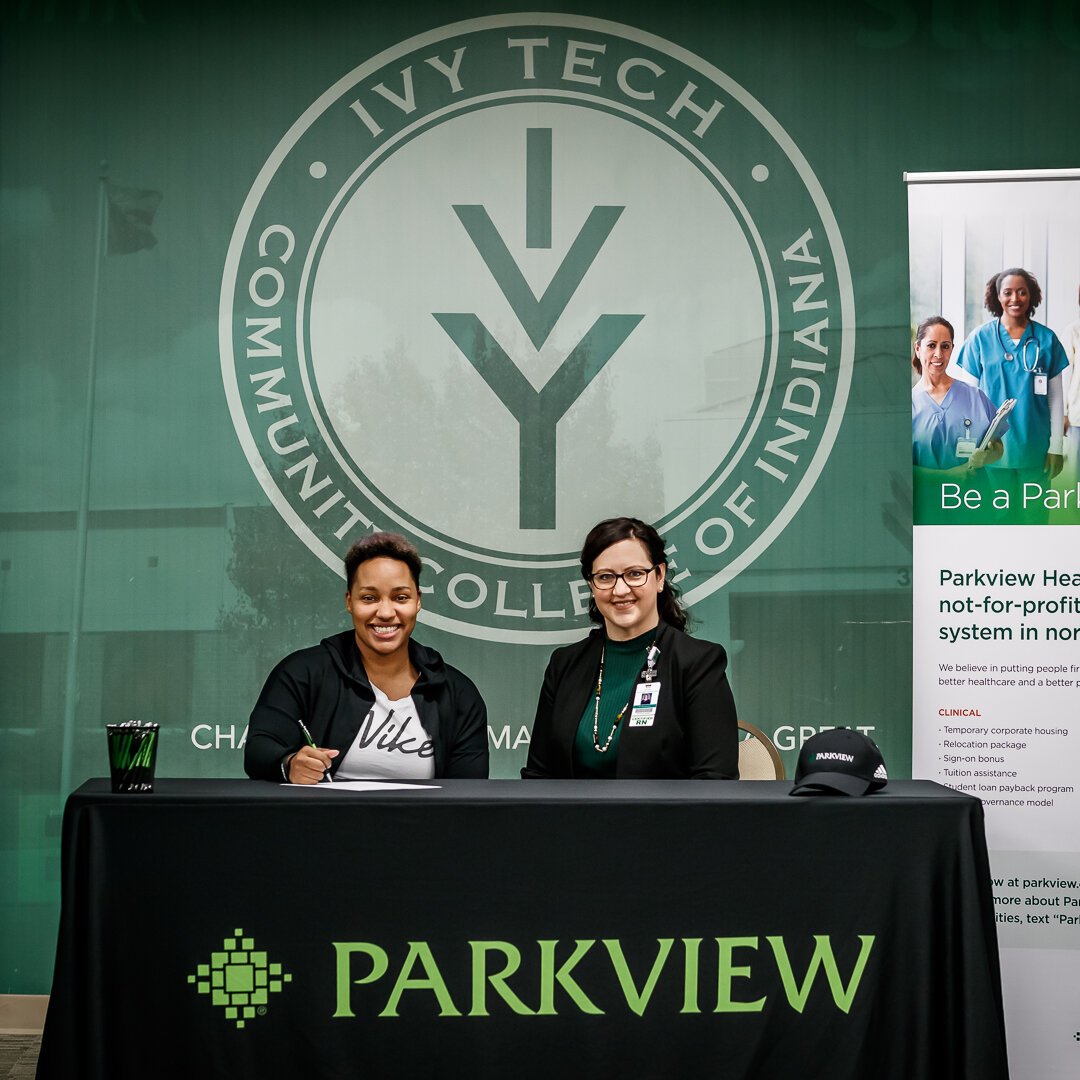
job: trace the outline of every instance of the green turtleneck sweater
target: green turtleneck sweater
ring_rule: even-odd
[[[573,751],[574,772],[576,777],[610,779],[615,777],[618,746],[638,677],[643,668],[647,650],[656,638],[657,629],[653,628],[640,636],[626,641],[614,641],[605,637],[602,688],[598,713],[595,714],[595,692],[589,696],[576,733]],[[598,752],[595,743],[604,746],[620,712],[624,714],[605,753]],[[594,715],[596,715],[596,737],[594,743]]]

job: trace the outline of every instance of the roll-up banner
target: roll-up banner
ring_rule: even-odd
[[[984,801],[1003,974],[1011,1067],[1014,1077],[1075,1077],[1077,1005],[1080,1000],[1080,796],[1080,509],[1080,379],[1076,375],[1080,279],[1080,170],[908,175],[912,337],[912,453],[915,500],[913,559],[913,773],[970,793]]]

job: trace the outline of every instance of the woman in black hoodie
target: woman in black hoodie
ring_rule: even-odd
[[[419,585],[421,564],[418,552],[403,536],[377,532],[355,543],[346,556],[346,605],[354,628],[286,657],[272,671],[251,714],[245,751],[245,769],[250,778],[308,784],[326,779],[390,779],[487,778],[488,772],[487,716],[484,701],[471,680],[411,637],[421,604]]]

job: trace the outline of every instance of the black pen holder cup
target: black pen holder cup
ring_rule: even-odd
[[[157,752],[159,725],[155,723],[149,724],[128,724],[106,724],[112,787],[113,793],[152,793]]]

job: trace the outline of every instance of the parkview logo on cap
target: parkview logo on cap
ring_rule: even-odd
[[[878,790],[887,783],[887,774],[881,753],[874,741],[862,733],[842,727],[815,734],[801,747],[791,795],[838,794],[858,796]]]

